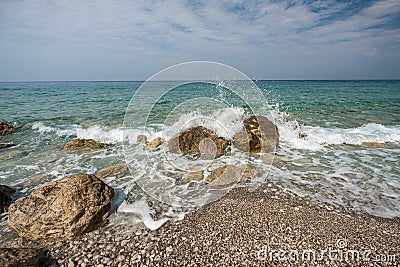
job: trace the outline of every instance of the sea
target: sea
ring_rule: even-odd
[[[302,196],[318,201],[340,205],[351,211],[362,211],[376,216],[391,218],[400,216],[400,80],[313,81],[259,80],[235,85],[243,94],[237,94],[230,81],[202,82],[174,81],[120,82],[0,82],[0,120],[12,123],[17,127],[13,134],[0,137],[0,143],[12,143],[17,145],[0,151],[0,183],[18,189],[13,198],[26,196],[44,184],[79,173],[95,173],[100,169],[123,163],[127,164],[130,172],[122,177],[108,177],[103,180],[115,189],[116,194],[113,200],[113,213],[110,217],[110,223],[129,223],[156,229],[169,220],[181,220],[186,213],[221,197],[235,186],[246,187],[251,191],[262,185],[273,185]],[[215,158],[190,157],[169,153],[167,141],[186,129],[200,125],[207,127],[228,140],[232,140],[234,134],[242,129],[242,121],[253,114],[266,116],[277,125],[280,136],[279,146],[270,153],[250,155],[231,147],[223,157]],[[213,170],[227,164],[246,165],[257,170],[257,175],[247,182],[222,188],[212,188],[204,180],[183,185],[180,178],[187,172],[203,169],[205,177]],[[107,149],[66,151],[62,147],[73,138],[91,138],[110,145]],[[165,141],[157,151],[146,151],[145,145],[136,141],[138,134],[144,134],[151,140],[160,136]],[[6,226],[7,214],[3,214],[0,223],[0,242],[16,236]],[[263,101],[248,102],[242,95],[254,96],[255,88],[262,94],[255,97]],[[378,142],[380,147],[372,147],[364,142]]]

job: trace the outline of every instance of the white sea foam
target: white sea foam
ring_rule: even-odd
[[[145,198],[141,200],[130,204],[123,202],[118,208],[118,212],[131,214],[130,215],[134,215],[138,216],[136,223],[142,222],[146,227],[152,230],[155,230],[162,226],[162,225],[170,219],[166,218],[163,218],[159,220],[154,220],[151,216],[152,212]]]
[[[313,150],[324,150],[327,146],[332,145],[348,144],[355,145],[360,145],[364,142],[395,143],[400,141],[400,126],[386,126],[379,124],[372,123],[356,128],[329,128],[308,126],[298,127],[294,130],[293,123],[282,124],[278,125],[278,126],[281,137],[281,143],[291,148]],[[298,138],[299,133],[305,134],[306,138]]]
[[[207,128],[215,132],[218,136],[223,137],[229,140],[233,138],[234,134],[242,129],[242,122],[244,117],[245,111],[242,107],[231,107],[216,110],[210,113],[203,114],[203,112],[195,111],[181,115],[178,120],[169,122],[171,121],[166,120],[166,125],[164,131],[162,135],[168,139],[172,137],[177,135],[184,130],[192,128],[196,126],[202,126]]]

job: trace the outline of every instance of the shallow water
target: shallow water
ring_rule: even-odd
[[[400,81],[256,81],[267,101],[251,108],[239,97],[227,89],[230,84],[192,83],[183,84],[166,93],[154,106],[150,102],[154,93],[171,85],[167,82],[154,82],[149,85],[151,89],[142,94],[129,118],[135,121],[134,126],[124,123],[125,112],[132,97],[142,82],[51,82],[29,83],[0,83],[0,119],[14,123],[20,128],[13,134],[0,138],[1,143],[11,142],[18,145],[11,148],[0,150],[0,183],[15,187],[24,195],[47,182],[78,173],[94,173],[99,169],[127,161],[131,175],[120,178],[106,178],[105,182],[117,189],[119,200],[122,204],[112,218],[113,222],[128,220],[136,223],[141,221],[151,228],[158,228],[167,218],[182,218],[184,212],[218,197],[230,189],[214,190],[201,181],[191,186],[178,184],[177,180],[187,171],[200,168],[204,169],[206,175],[212,170],[225,164],[248,164],[258,170],[258,176],[245,185],[256,186],[260,183],[274,183],[286,189],[324,201],[340,204],[350,209],[363,210],[371,214],[386,217],[400,216],[400,143]],[[241,121],[249,115],[249,107],[275,121],[280,131],[280,143],[274,163],[271,167],[271,155],[249,156],[233,148],[226,156],[213,160],[195,161],[166,152],[166,143],[156,152],[146,153],[142,144],[136,144],[136,135],[144,133],[151,139],[160,136],[167,140],[177,134],[181,129],[203,124],[229,140],[241,127]],[[97,151],[63,151],[62,146],[71,138],[92,138],[111,145],[109,149]],[[384,144],[384,148],[363,147],[362,142],[378,142]],[[153,106],[148,117],[140,112],[148,104]],[[305,139],[298,139],[299,132],[306,135]],[[2,219],[2,230],[7,232]],[[243,84],[243,93],[248,88]],[[142,120],[147,124],[140,127]]]

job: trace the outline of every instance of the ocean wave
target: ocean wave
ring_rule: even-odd
[[[352,128],[328,128],[312,126],[298,126],[293,123],[287,123],[285,124],[278,125],[281,137],[281,144],[295,149],[318,150],[325,150],[327,146],[334,145],[348,144],[351,145],[360,145],[364,142],[391,143],[400,142],[400,126],[385,126],[380,124],[372,123],[367,124],[360,127]],[[303,138],[299,138],[299,133],[305,137]]]
[[[55,134],[57,136],[76,136],[76,138],[89,139],[94,139],[101,142],[113,144],[114,143],[119,143],[123,141],[123,137],[124,131],[122,127],[113,128],[105,126],[96,125],[88,127],[84,127],[77,125],[72,125],[65,129],[58,128],[44,125],[44,123],[39,121],[32,124],[32,129],[37,131],[42,134],[45,133]]]

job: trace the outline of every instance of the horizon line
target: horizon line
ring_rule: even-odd
[[[378,78],[376,79],[251,79],[251,81],[307,81],[400,81],[400,78],[387,78],[389,79],[382,78]],[[28,80],[22,81],[12,80],[10,81],[0,81],[0,83],[34,83],[55,82],[146,82],[146,80]],[[155,80],[150,82],[163,82],[184,81],[195,81],[193,80]],[[216,81],[214,80],[203,80],[206,81]]]

